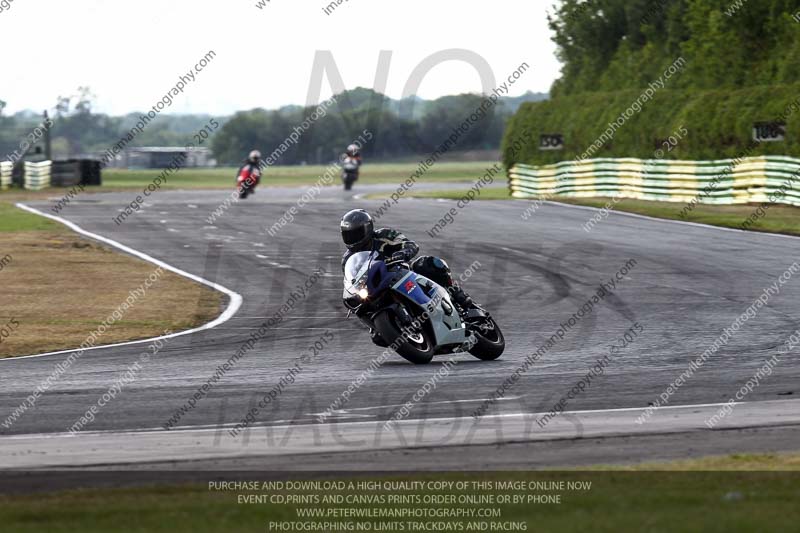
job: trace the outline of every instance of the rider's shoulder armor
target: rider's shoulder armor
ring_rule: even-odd
[[[399,231],[389,228],[382,228],[375,231],[374,237],[375,245],[375,249],[380,252],[386,254],[390,254],[390,251],[396,251],[404,246],[410,240]]]
[[[404,240],[405,236],[400,232],[396,230],[389,228],[380,228],[375,231],[374,236],[377,239],[387,240],[389,241]]]
[[[374,232],[372,249],[377,252],[386,257],[390,256],[395,252],[405,249],[409,249],[413,257],[418,251],[419,247],[402,233],[391,228],[381,228]],[[343,269],[347,260],[355,251],[348,250],[344,252],[342,264]]]
[[[396,230],[389,228],[381,228],[375,232],[375,243],[374,248],[385,256],[391,256],[393,252],[406,251],[410,258],[416,255],[419,249],[415,242],[409,239],[402,233]]]

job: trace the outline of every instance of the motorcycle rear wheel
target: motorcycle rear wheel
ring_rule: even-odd
[[[432,360],[434,353],[434,345],[430,340],[428,334],[423,330],[418,330],[406,335],[404,340],[395,350],[399,355],[414,364],[428,364]],[[386,310],[377,315],[374,321],[376,329],[383,339],[387,341],[391,346],[396,345],[402,334],[401,328],[397,325],[395,317]]]
[[[482,329],[478,326],[473,327],[473,333],[476,339],[476,343],[469,351],[470,354],[479,359],[486,361],[494,360],[500,357],[504,351],[505,345],[505,340],[501,330],[493,318],[489,317],[483,321],[486,327]]]

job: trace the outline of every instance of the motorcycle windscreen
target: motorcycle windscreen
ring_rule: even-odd
[[[366,285],[366,277],[368,273],[370,264],[379,257],[377,252],[369,252],[365,251],[354,254],[348,259],[345,265],[344,280],[344,288],[345,292],[352,295],[356,295],[359,289]]]

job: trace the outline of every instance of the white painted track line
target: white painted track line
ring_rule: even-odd
[[[243,299],[241,295],[223,286],[177,268],[146,254],[103,236],[85,230],[73,223],[60,217],[48,214],[17,202],[16,207],[26,211],[52,220],[62,224],[79,234],[103,243],[167,270],[223,293],[229,297],[228,305],[224,312],[216,319],[199,327],[167,335],[134,341],[89,347],[83,351],[86,352],[115,347],[144,344],[159,340],[175,338],[214,328],[230,320],[238,311],[243,303]],[[79,348],[74,349],[1,359],[0,364],[7,364],[16,361],[30,358],[52,356],[76,352]]]
[[[741,403],[711,431],[703,422],[716,413],[722,404],[687,405],[658,410],[647,423],[638,426],[634,419],[647,408],[614,409],[563,413],[541,429],[536,423],[537,414],[523,413],[487,416],[477,421],[470,417],[402,420],[390,429],[383,429],[384,421],[371,421],[255,427],[236,437],[230,437],[227,426],[174,431],[152,430],[121,432],[87,432],[76,435],[63,434],[19,435],[0,438],[0,470],[15,469],[106,466],[233,458],[276,456],[436,447],[482,445],[622,436],[638,436],[675,433],[714,431],[761,427],[795,425],[800,423],[800,399]],[[302,470],[302,461],[292,465]],[[331,462],[330,469],[335,470],[337,465]]]

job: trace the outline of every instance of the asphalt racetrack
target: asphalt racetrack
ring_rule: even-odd
[[[299,199],[303,190],[261,188],[254,197],[232,206],[211,226],[205,219],[226,199],[228,191],[159,192],[140,211],[118,227],[112,220],[135,193],[83,195],[62,212],[64,219],[241,294],[244,301],[232,319],[213,329],[173,339],[77,437],[66,432],[140,355],[147,343],[88,351],[9,429],[0,426],[0,469],[138,464],[181,466],[181,460],[221,468],[290,468],[299,464],[285,456],[301,457],[308,468],[479,468],[483,465],[517,467],[627,461],[746,450],[789,450],[798,442],[800,365],[794,353],[780,355],[779,363],[713,431],[703,424],[746,383],[800,326],[800,271],[790,280],[673,394],[668,404],[642,425],[634,422],[748,307],[800,257],[800,239],[719,229],[613,213],[587,234],[582,227],[597,211],[547,203],[525,221],[521,217],[531,202],[485,201],[471,203],[434,239],[426,233],[456,202],[402,199],[377,224],[398,228],[421,245],[422,253],[445,257],[457,276],[473,264],[475,273],[463,286],[496,317],[507,338],[506,352],[497,362],[482,362],[466,354],[453,357],[458,362],[394,429],[380,429],[450,358],[439,355],[430,366],[414,366],[395,355],[360,386],[345,405],[319,424],[319,417],[381,353],[355,318],[347,321],[341,298],[339,217],[350,208],[364,207],[372,212],[382,203],[328,188],[272,238],[266,231]],[[284,318],[167,432],[163,425],[319,267],[328,272]],[[69,353],[0,361],[0,419],[4,420]],[[476,423],[471,414],[533,353],[627,264],[628,272],[605,299],[579,320]],[[332,339],[256,418],[250,429],[235,437],[228,433],[326,332]],[[614,353],[605,369],[544,428],[534,422],[571,390],[635,323],[643,330],[632,344]],[[356,194],[390,190],[385,186],[356,186]],[[28,204],[49,213],[50,203]]]

